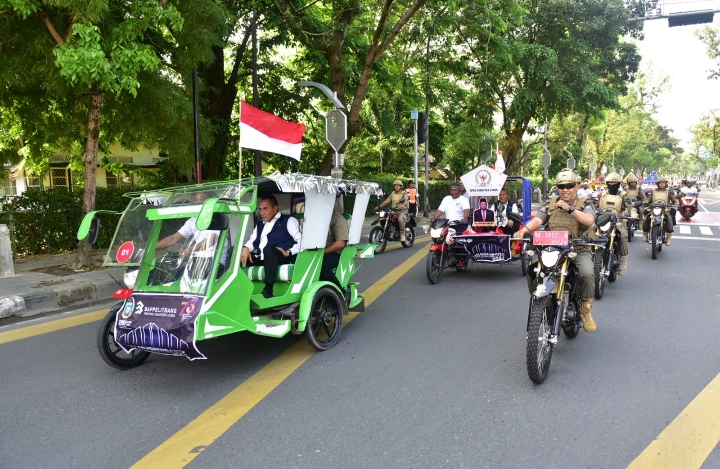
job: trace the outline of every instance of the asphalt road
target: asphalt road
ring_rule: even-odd
[[[677,232],[673,244],[652,261],[649,248],[636,236],[630,247],[629,274],[608,285],[594,312],[599,331],[569,340],[562,336],[553,356],[549,377],[541,387],[531,384],[525,368],[525,334],[528,294],[519,266],[473,265],[464,273],[446,271],[440,284],[430,285],[425,276],[426,239],[410,249],[394,249],[365,262],[356,279],[382,295],[345,327],[340,344],[325,353],[310,353],[303,337],[276,339],[241,334],[198,343],[210,359],[201,361],[153,355],[143,366],[122,372],[106,366],[94,346],[98,321],[7,342],[8,333],[41,324],[52,330],[58,317],[0,328],[0,468],[125,468],[130,467],[257,468],[627,468],[659,439],[664,457],[672,458],[672,450],[698,453],[678,456],[683,468],[720,468],[720,422],[702,418],[720,414],[720,387],[698,413],[693,406],[709,395],[705,388],[720,376],[720,295],[716,276],[720,262],[720,193],[702,193],[706,212]],[[259,378],[294,352],[308,356],[286,375],[267,388]],[[376,282],[415,254],[416,264],[395,281],[392,275]],[[180,462],[153,458],[159,448],[169,448]],[[691,431],[674,426],[682,419],[696,419]],[[634,469],[661,466],[635,461]],[[210,445],[199,437],[216,432]],[[198,446],[187,445],[194,435],[198,435]]]

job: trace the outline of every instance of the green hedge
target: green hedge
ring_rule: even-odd
[[[48,188],[44,189],[30,188],[21,195],[3,203],[0,207],[0,223],[8,225],[11,230],[12,248],[14,256],[63,253],[75,249],[77,242],[76,235],[81,221],[82,207],[82,191],[71,192],[64,188]],[[96,195],[96,209],[101,210],[123,211],[129,201],[123,194],[133,189],[127,185],[108,188],[98,187]],[[109,247],[117,222],[117,216],[101,215],[101,230],[96,247],[103,250]]]

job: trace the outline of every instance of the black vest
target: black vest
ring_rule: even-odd
[[[281,248],[287,251],[294,246],[295,242],[294,238],[289,233],[287,227],[287,222],[290,217],[289,215],[281,214],[279,219],[278,217],[273,227],[267,236],[268,245]],[[253,252],[258,254],[259,247],[261,240],[261,236],[264,228],[265,222],[261,219],[256,226],[256,237],[253,244]]]

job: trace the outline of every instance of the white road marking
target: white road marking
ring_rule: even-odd
[[[679,228],[681,234],[691,234],[691,227],[687,225],[680,225]]]
[[[674,241],[678,239],[701,240],[706,241],[720,241],[720,238],[711,238],[703,237],[683,236],[673,236],[673,241]]]
[[[706,235],[713,235],[711,228],[708,226],[700,226],[699,229],[700,227],[701,234]]]

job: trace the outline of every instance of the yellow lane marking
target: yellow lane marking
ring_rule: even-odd
[[[720,373],[710,383],[650,445],[629,465],[627,469],[699,469],[720,440]]]
[[[140,469],[161,467],[165,469],[183,468],[191,462],[204,450],[223,434],[313,355],[316,351],[304,340],[297,343],[220,400],[130,468]],[[408,271],[427,255],[427,245],[365,290],[365,306],[369,306]],[[352,313],[344,319],[345,325],[356,317],[359,313]]]
[[[2,344],[27,338],[72,327],[89,323],[101,320],[108,313],[109,309],[105,309],[93,312],[56,320],[12,330],[5,332],[0,332],[0,344]]]

